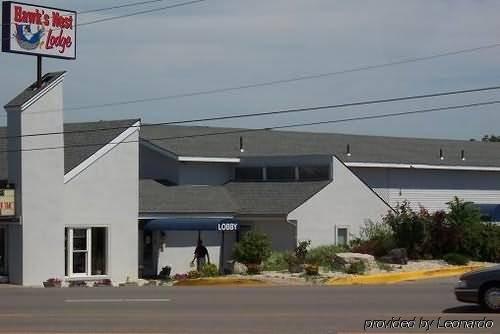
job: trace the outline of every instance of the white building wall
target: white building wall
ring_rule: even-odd
[[[63,105],[63,87],[62,78],[42,90],[42,96],[24,110],[14,109],[7,110],[8,120],[9,149],[11,150],[8,155],[9,165],[9,182],[16,184],[17,213],[20,218],[21,225],[10,225],[9,230],[9,276],[10,282],[29,286],[41,286],[43,281],[52,277],[64,277],[64,245],[63,212],[61,204],[63,199],[64,151],[62,111]],[[18,137],[20,135],[43,133],[55,132],[55,135]]]
[[[78,227],[103,226],[108,227],[108,276],[115,282],[123,282],[128,278],[137,280],[138,272],[138,171],[138,131],[134,131],[129,137],[124,139],[127,143],[120,144],[116,146],[75,177],[64,184],[64,225],[68,227]],[[59,252],[63,254],[64,244],[58,246]],[[64,230],[58,233],[63,235]]]
[[[367,168],[356,167],[351,170],[368,184],[393,207],[407,199],[413,208],[417,209],[422,206],[431,211],[446,209],[448,203],[455,195],[461,199],[481,204],[500,204],[500,172],[486,171],[433,170],[423,169]]]
[[[171,275],[178,273],[185,273],[197,268],[190,265],[193,258],[195,249],[197,244],[198,236],[198,231],[165,231],[165,237],[162,243],[161,232],[155,232],[153,237],[154,243],[154,249],[158,249],[158,260],[157,273],[159,273],[163,267],[168,265],[172,268]],[[209,253],[210,261],[219,268],[221,244],[221,232],[215,231],[200,231],[200,237]]]
[[[349,170],[346,166],[335,157],[333,157],[333,181],[288,215],[288,220],[297,222],[297,240],[310,240],[313,246],[335,244],[335,232],[337,227],[348,227],[351,237],[358,236],[361,227],[369,220],[377,221],[390,210],[386,203]]]

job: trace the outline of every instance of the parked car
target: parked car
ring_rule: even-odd
[[[500,266],[495,266],[463,274],[460,278],[455,288],[455,294],[457,299],[462,302],[479,304],[486,309],[496,312],[500,312]]]

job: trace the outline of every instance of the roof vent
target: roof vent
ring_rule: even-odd
[[[347,144],[346,149],[346,155],[349,157],[352,155],[350,147],[350,144]]]
[[[464,161],[466,160],[465,153],[465,151],[463,150],[461,150],[461,160]]]
[[[440,149],[439,154],[439,156],[440,160],[444,160],[443,149]]]
[[[244,137],[240,136],[240,152],[242,153],[246,152],[245,151],[243,144],[243,138]]]

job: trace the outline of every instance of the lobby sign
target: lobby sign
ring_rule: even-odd
[[[15,216],[15,189],[10,188],[12,189],[0,189],[0,217],[6,217]]]
[[[48,57],[67,59],[76,59],[76,25],[77,15],[75,11],[71,11],[48,7],[39,6],[10,1],[4,1],[2,5],[2,51],[6,52]]]
[[[239,229],[239,225],[236,223],[218,223],[217,226],[217,230],[220,231],[236,231]]]

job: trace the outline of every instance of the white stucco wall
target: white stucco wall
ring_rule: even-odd
[[[390,208],[360,180],[341,162],[333,156],[333,181],[288,215],[288,220],[297,222],[297,240],[310,240],[313,246],[332,244],[336,243],[335,236],[336,227],[348,227],[352,237],[359,235],[360,228],[369,220],[378,221]]]
[[[193,258],[198,238],[198,231],[165,231],[165,243],[161,244],[160,232],[155,232],[154,243],[154,249],[158,249],[158,263],[157,272],[159,273],[163,267],[168,265],[172,268],[171,275],[178,273],[186,273],[194,269],[190,264]],[[215,231],[201,231],[201,239],[209,253],[211,263],[219,267],[220,257],[221,232]]]
[[[448,208],[446,204],[456,196],[462,199],[480,204],[500,204],[500,172],[486,171],[429,170],[417,169],[363,168],[358,167],[351,169],[386,200],[392,207],[406,200],[410,201],[413,208],[417,209],[422,206],[432,211]]]
[[[116,146],[64,185],[64,227],[80,227],[102,226],[108,228],[108,276],[115,282],[123,282],[128,278],[137,280],[138,272],[138,180],[139,172],[138,149],[138,131],[134,131],[129,137],[123,139],[127,142]]]
[[[63,87],[62,79],[54,87],[45,89],[44,94],[30,106],[23,111],[17,110],[7,110],[8,120],[9,148],[23,151],[10,152],[8,156],[9,162],[9,182],[16,184],[17,213],[22,225],[13,226],[9,228],[9,276],[10,282],[30,286],[40,286],[45,279],[64,276],[64,245],[63,213],[62,209],[64,165],[62,108],[63,104]],[[11,137],[22,135],[42,133],[55,132],[59,134],[44,136]]]

